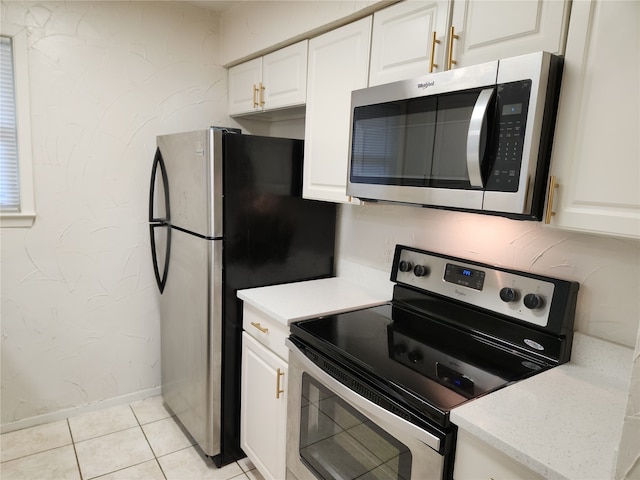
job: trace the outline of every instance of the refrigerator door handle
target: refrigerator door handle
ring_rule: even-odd
[[[158,147],[155,153],[150,181],[149,214],[149,222],[170,222],[170,213],[169,192],[168,177],[164,161],[160,150]],[[154,199],[155,195],[156,179],[158,172],[158,167],[160,167],[163,187],[165,210],[165,218],[156,218],[154,215]]]
[[[166,283],[169,265],[171,242],[171,229],[168,225],[159,223],[149,225],[150,231],[150,235],[151,251],[153,263],[154,273],[157,285],[161,294],[163,293]],[[160,275],[160,271],[158,263],[158,258],[156,246],[155,228],[162,227],[167,229],[167,233],[165,253],[164,264],[162,275]]]

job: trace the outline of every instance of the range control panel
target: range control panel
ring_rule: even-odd
[[[397,246],[392,273],[392,281],[446,297],[539,326],[546,327],[548,323],[555,287],[554,279],[546,279],[537,275],[505,269],[444,255],[420,251],[409,247]]]

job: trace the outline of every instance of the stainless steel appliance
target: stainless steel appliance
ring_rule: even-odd
[[[541,219],[544,201],[562,70],[562,58],[545,52],[531,54],[428,75],[419,78],[352,91],[352,114],[347,194],[366,200],[386,201],[480,212],[524,219]]]
[[[287,448],[287,473],[290,478],[320,480],[367,478],[410,479],[452,479],[455,454],[456,426],[449,421],[449,412],[460,405],[568,361],[570,357],[576,300],[579,287],[577,283],[488,265],[468,260],[398,245],[395,254],[391,276],[395,283],[393,300],[385,305],[293,323],[287,344],[290,349]]]
[[[162,394],[166,403],[206,454],[220,466],[244,456],[239,444],[241,335],[242,325],[240,302],[235,296],[238,289],[333,276],[336,206],[326,203],[301,199],[303,141],[243,135],[237,131],[212,128],[205,130],[158,137],[151,179],[149,214],[153,264],[161,297],[161,360]]]

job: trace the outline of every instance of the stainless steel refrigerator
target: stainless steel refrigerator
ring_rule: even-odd
[[[161,297],[161,376],[164,401],[206,454],[220,466],[245,456],[240,447],[240,367],[242,320],[241,305],[235,294],[239,289],[327,277],[334,274],[336,208],[334,204],[301,199],[303,141],[241,134],[233,129],[210,128],[206,130],[159,136],[152,169],[149,208],[149,224],[153,266]]]

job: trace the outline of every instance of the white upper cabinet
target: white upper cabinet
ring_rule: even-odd
[[[554,0],[521,0],[517,1],[491,0],[473,1],[466,0],[438,1],[403,1],[374,13],[371,51],[370,86],[418,77],[427,74],[539,51],[563,54],[564,50],[571,2]]]
[[[366,87],[368,82],[368,72],[372,17],[367,17],[309,40],[308,75],[305,135],[304,166],[303,197],[345,203],[358,201],[350,199],[346,196],[346,186],[349,143],[351,91]]]
[[[259,104],[256,90],[259,86],[262,80],[262,57],[229,68],[228,73],[229,99],[229,114],[231,115],[258,111]]]
[[[550,219],[551,225],[572,230],[640,238],[640,151],[638,139],[640,130],[640,2],[602,0],[589,2],[573,1],[552,158],[551,173],[555,177],[551,210],[556,213]]]
[[[563,55],[571,2],[555,0],[521,0],[515,1],[493,0],[453,0],[452,5],[452,15],[451,26],[447,35],[447,57],[445,61],[445,69],[467,66],[538,51],[545,51]]]
[[[371,86],[417,77],[428,73],[442,71],[444,67],[446,36],[448,31],[450,2],[446,0],[439,1],[408,1],[398,3],[374,13],[373,22],[369,84]]]
[[[235,115],[253,113],[303,105],[306,101],[306,85],[308,40],[300,42],[276,51],[263,57],[257,58],[230,68],[228,72],[229,90],[229,115]]]

